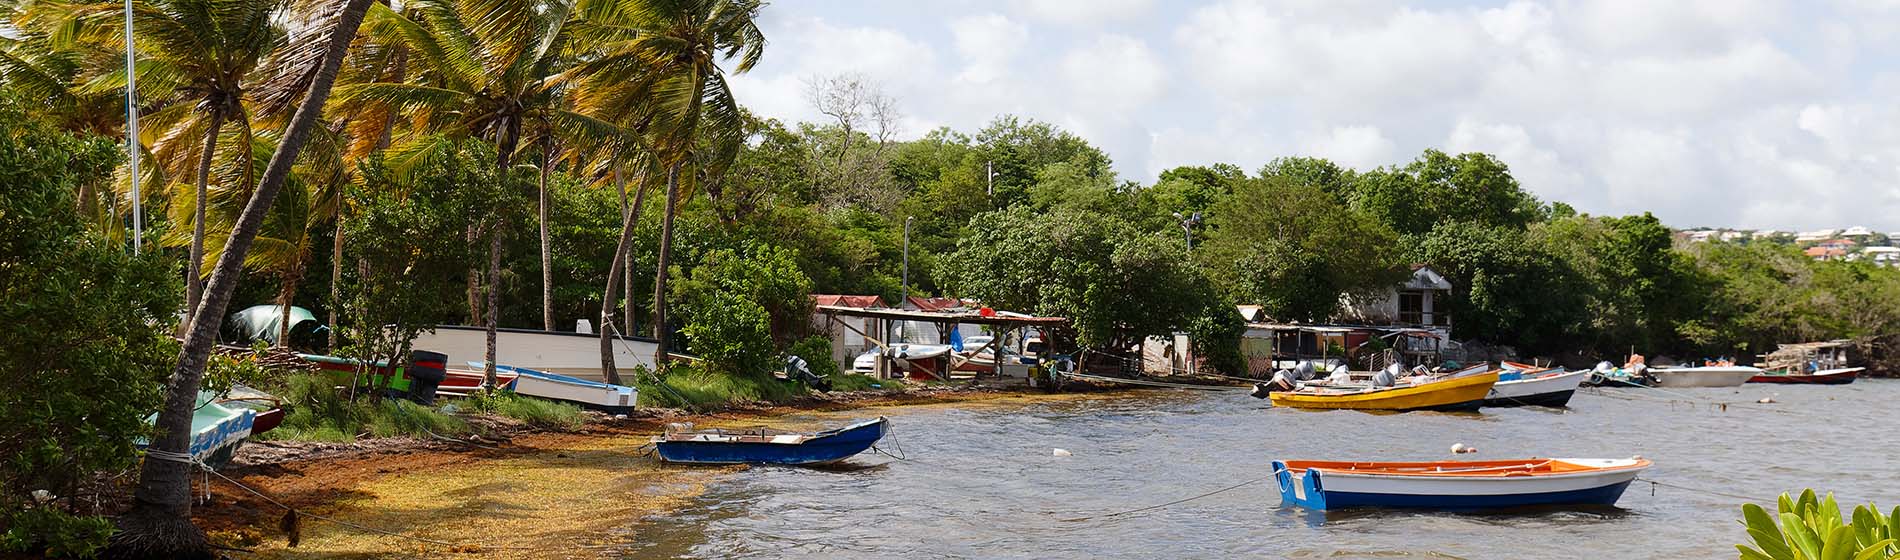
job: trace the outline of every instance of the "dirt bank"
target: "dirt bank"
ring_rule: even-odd
[[[814,396],[791,403],[740,407],[711,414],[692,415],[670,410],[644,410],[631,417],[601,417],[574,432],[544,432],[504,420],[486,419],[486,437],[465,440],[392,438],[344,444],[272,442],[248,444],[222,473],[278,501],[307,513],[450,544],[436,544],[386,535],[303,516],[298,524],[299,546],[288,547],[283,508],[214,477],[210,502],[194,508],[194,519],[222,544],[251,551],[232,556],[268,558],[350,558],[435,557],[453,553],[488,558],[596,557],[634,539],[628,522],[672,511],[698,496],[708,484],[741,469],[669,468],[644,455],[643,445],[668,422],[689,421],[704,425],[769,423],[786,414],[879,407],[968,402],[1075,398],[1020,390],[955,386]]]

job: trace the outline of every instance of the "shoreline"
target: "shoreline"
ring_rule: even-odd
[[[536,557],[532,553],[625,545],[631,537],[613,538],[626,523],[679,508],[701,493],[707,484],[745,467],[673,468],[644,457],[640,448],[670,422],[691,422],[707,426],[775,419],[805,413],[1011,400],[1058,400],[1078,396],[1134,393],[1144,389],[1086,384],[1056,394],[1033,388],[958,385],[812,395],[784,403],[751,403],[695,415],[674,409],[644,409],[623,418],[597,414],[576,430],[545,430],[494,417],[470,417],[488,433],[466,439],[380,438],[347,443],[249,442],[220,473],[304,513],[296,523],[287,522],[286,510],[214,476],[210,484],[211,501],[194,506],[191,518],[220,545],[246,551],[245,557],[290,558],[441,553],[443,546],[378,534],[312,518],[313,514],[445,543],[455,552],[477,552],[487,557]],[[196,475],[195,491],[204,496],[203,475]],[[299,546],[288,547],[293,532],[298,534]]]

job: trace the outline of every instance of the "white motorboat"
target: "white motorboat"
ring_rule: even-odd
[[[1484,402],[1484,406],[1540,406],[1561,407],[1566,405],[1580,384],[1591,372],[1587,370],[1571,372],[1558,368],[1518,372],[1512,379],[1502,379],[1494,385]],[[1506,377],[1511,376],[1507,369]]]
[[[497,349],[495,363],[575,377],[590,381],[604,381],[599,334],[502,328],[497,330]],[[432,333],[424,332],[413,342],[413,348],[443,353],[460,360],[483,360],[486,355],[485,331],[479,327],[440,325]],[[616,366],[624,375],[637,366],[654,369],[653,357],[657,346],[653,338],[615,337],[612,343]]]
[[[1652,368],[1647,370],[1648,374],[1656,380],[1657,386],[1667,388],[1720,387],[1739,387],[1752,378],[1763,373],[1762,369],[1745,366],[1705,366],[1703,367],[1682,367]]]

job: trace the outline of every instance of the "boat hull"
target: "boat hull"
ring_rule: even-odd
[[[654,441],[656,451],[662,460],[670,463],[713,464],[817,465],[839,461],[868,450],[887,433],[888,421],[880,417],[878,420],[836,430],[799,443],[669,441]]]
[[[1499,382],[1494,385],[1484,401],[1484,407],[1532,406],[1564,407],[1571,398],[1582,381],[1591,374],[1587,371],[1567,372],[1559,371],[1554,374],[1547,374],[1533,378]]]
[[[1656,379],[1657,386],[1667,388],[1709,388],[1736,387],[1746,383],[1750,379],[1763,373],[1759,368],[1734,366],[1732,367],[1708,367],[1652,369],[1648,373]]]
[[[1409,387],[1395,388],[1359,393],[1327,394],[1315,394],[1291,392],[1274,392],[1269,395],[1273,405],[1297,408],[1402,411],[1470,411],[1479,408],[1498,378],[1497,372],[1491,372]]]
[[[514,378],[503,387],[519,394],[546,399],[573,403],[588,408],[614,414],[626,414],[634,410],[639,390],[633,387],[610,384],[504,365],[497,365],[498,373],[505,370],[515,374]],[[470,367],[479,368],[483,366],[479,363],[470,363]]]
[[[1811,374],[1792,374],[1770,373],[1753,376],[1747,382],[1752,383],[1841,385],[1853,383],[1864,368],[1857,367],[1831,370],[1824,370]]]
[[[601,368],[600,335],[565,332],[513,329],[497,329],[497,346],[495,362],[545,372],[576,377],[591,381],[602,381],[605,377]],[[486,333],[481,327],[440,325],[432,332],[421,333],[413,343],[413,348],[438,352],[463,359],[486,356]],[[637,366],[654,369],[653,359],[657,346],[652,339],[619,336],[612,344],[617,368],[625,372]]]
[[[1589,460],[1628,465],[1552,475],[1514,476],[1416,476],[1350,473],[1332,469],[1289,469],[1284,462],[1273,462],[1284,503],[1317,510],[1368,508],[1426,509],[1464,511],[1543,506],[1613,506],[1636,476],[1649,465],[1646,461]]]

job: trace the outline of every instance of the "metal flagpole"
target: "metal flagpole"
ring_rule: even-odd
[[[139,137],[135,87],[135,52],[133,28],[133,7],[132,0],[125,0],[124,6],[127,85],[126,92],[126,105],[128,117],[126,133],[126,138],[130,175],[133,234],[133,247],[135,255],[140,252],[142,243],[142,201],[139,182]]]

